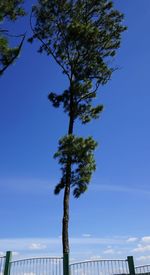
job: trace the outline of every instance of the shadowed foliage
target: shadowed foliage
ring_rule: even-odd
[[[73,195],[77,198],[86,191],[91,178],[92,173],[96,168],[93,154],[97,144],[91,137],[87,138],[79,137],[75,136],[74,131],[75,121],[80,120],[82,124],[88,123],[93,119],[97,119],[100,115],[103,109],[103,104],[94,105],[94,100],[97,96],[99,86],[105,85],[110,79],[112,74],[116,68],[112,64],[117,51],[120,46],[122,32],[127,28],[122,25],[123,18],[123,14],[115,9],[112,1],[102,0],[38,0],[37,5],[33,7],[31,18],[31,27],[33,31],[33,35],[28,41],[32,43],[37,38],[40,42],[38,53],[47,53],[47,56],[53,57],[62,70],[62,73],[68,78],[68,88],[60,93],[51,92],[48,97],[53,106],[57,108],[61,106],[68,117],[68,133],[59,142],[58,150],[55,155],[58,160],[61,167],[62,175],[60,182],[56,185],[55,194],[57,194],[64,189],[62,237],[63,249],[64,254],[69,252],[68,228],[69,218],[69,206],[70,188],[73,187]]]
[[[13,62],[17,57],[21,49],[25,36],[26,35],[21,35],[17,36],[9,34],[9,31],[3,27],[5,23],[5,21],[16,21],[20,16],[24,16],[26,14],[21,6],[23,2],[23,0],[1,0],[0,3],[0,76],[8,67],[8,66],[12,64]],[[14,47],[10,47],[9,38],[12,37],[20,37],[21,41],[18,46]]]

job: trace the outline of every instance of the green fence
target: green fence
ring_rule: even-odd
[[[135,270],[136,274],[150,275],[150,265],[141,265],[143,266],[139,266],[135,267]]]
[[[98,260],[92,260],[73,263],[69,264],[69,255],[65,255],[64,257],[40,257],[30,258],[18,260],[12,260],[12,254],[9,250],[6,254],[6,256],[0,257],[0,275],[150,275],[150,265],[141,266],[135,267],[134,265],[134,261],[132,256],[128,256],[125,260],[121,259],[115,260],[114,259],[110,260],[110,259],[106,260],[102,259]]]
[[[125,259],[126,260],[120,259],[116,260],[112,259],[108,259],[92,260],[74,263],[72,264],[70,264],[70,274],[73,275],[84,275],[82,274],[91,275],[117,275],[126,274],[135,275],[135,272],[133,258],[134,257],[130,256]]]
[[[9,251],[7,251],[5,256],[0,257],[0,275],[9,275],[10,273],[10,266],[12,253]]]
[[[13,261],[10,264],[10,275],[27,275],[25,274],[34,275],[51,275],[49,274],[56,275],[63,275],[63,259],[59,257],[41,257],[37,258],[31,258]]]

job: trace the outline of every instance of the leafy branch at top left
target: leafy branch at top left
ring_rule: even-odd
[[[10,21],[14,22],[15,21],[20,17],[24,16],[25,12],[22,6],[23,2],[23,0],[1,0],[0,3],[0,75],[2,75],[7,68],[11,65],[18,56],[22,47],[25,38],[25,34],[15,35],[10,34],[9,30],[4,28],[4,24],[6,21]],[[15,47],[11,47],[10,44],[10,37],[18,38],[21,39],[20,44]]]

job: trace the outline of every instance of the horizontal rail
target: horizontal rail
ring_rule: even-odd
[[[128,260],[127,262],[127,260],[117,259],[119,260],[109,259],[98,259],[94,260],[91,260],[83,261],[75,263],[70,264],[70,271],[71,275],[112,275],[125,274],[129,274]]]
[[[93,259],[91,260],[87,260],[76,262],[70,264],[72,265],[76,264],[80,264],[84,263],[82,264],[86,263],[99,262],[117,261],[121,262],[128,261],[126,260],[120,259],[114,260],[116,259],[94,259],[96,260]]]
[[[136,274],[150,274],[150,264],[146,264],[148,265],[142,265],[135,267]]]
[[[139,268],[141,268],[150,267],[150,264],[145,264],[147,265],[141,265],[134,267],[138,269]]]
[[[16,260],[11,261],[11,263],[21,262],[22,261],[37,260],[42,260],[43,259],[48,260],[46,259],[51,260],[63,260],[63,257],[52,257],[46,256],[44,257],[38,257],[24,258]]]

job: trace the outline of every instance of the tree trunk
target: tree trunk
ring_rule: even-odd
[[[69,206],[70,190],[70,173],[71,167],[68,167],[68,180],[66,182],[65,191],[64,189],[64,194],[63,211],[63,217],[62,234],[62,238],[63,250],[63,254],[69,253],[69,239],[68,232],[69,216]]]
[[[72,163],[71,156],[68,156],[68,162],[66,168],[66,183],[64,191],[63,210],[62,230],[62,240],[63,250],[63,254],[69,253],[69,236],[68,232],[69,218],[69,205],[70,193],[71,175],[71,165]],[[73,100],[73,92],[70,85],[70,107],[69,120],[68,135],[74,134],[73,133],[74,119]]]

